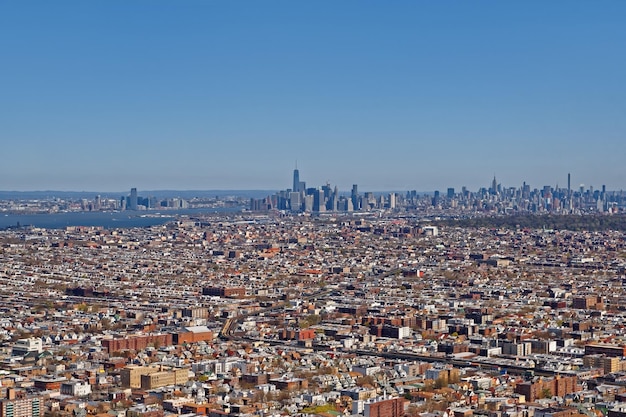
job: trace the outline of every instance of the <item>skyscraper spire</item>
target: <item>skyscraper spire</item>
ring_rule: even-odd
[[[296,162],[296,166],[293,172],[293,189],[292,187],[293,192],[298,192],[300,191],[299,187],[300,189],[299,171],[297,167],[297,159]]]

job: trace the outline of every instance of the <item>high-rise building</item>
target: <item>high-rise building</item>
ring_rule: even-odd
[[[302,208],[301,193],[299,192],[291,192],[290,195],[290,207],[292,212],[300,212]]]
[[[324,197],[324,193],[321,189],[317,189],[313,195],[314,198],[313,203],[313,211],[318,212],[324,212],[326,208],[326,200]]]
[[[293,172],[293,186],[292,191],[295,192],[299,192],[300,190],[300,186],[299,171],[296,164],[296,167]]]
[[[328,184],[322,186],[323,196],[324,196],[324,200],[327,200],[331,198],[332,191],[331,187],[329,183],[326,183]]]
[[[359,200],[358,190],[358,186],[357,184],[353,184],[351,194],[351,199],[352,205],[354,210],[358,210],[360,209]]]
[[[9,388],[7,391],[6,398],[0,399],[0,417],[43,417],[45,409],[43,396],[37,395],[28,395],[22,391],[17,391],[13,388]]]
[[[304,199],[304,210],[305,212],[309,212],[313,211],[314,203],[314,195],[310,194],[307,194]]]
[[[568,186],[567,184],[568,189],[567,194],[567,199],[568,209],[570,212],[573,208],[573,197],[571,187],[571,174],[569,173],[568,172],[567,181]]]
[[[569,172],[567,177],[568,191],[568,196],[570,195],[571,191],[571,175]]]
[[[128,206],[129,210],[137,210],[138,208],[138,198],[137,189],[135,188],[131,188],[130,195],[129,205]]]

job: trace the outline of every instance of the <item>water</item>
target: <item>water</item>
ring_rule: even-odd
[[[0,214],[0,229],[4,229],[18,225],[52,229],[60,229],[71,226],[100,226],[108,229],[119,228],[145,227],[165,224],[180,215],[192,215],[206,213],[234,213],[242,210],[240,208],[217,208],[213,209],[196,209],[176,210],[159,212],[155,211],[141,212],[126,211],[120,212],[80,212],[33,214]]]

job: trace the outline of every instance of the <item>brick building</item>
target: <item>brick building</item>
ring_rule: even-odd
[[[149,390],[166,386],[175,385],[183,385],[189,380],[189,371],[186,369],[174,369],[167,371],[161,371],[143,375],[141,377],[141,388],[145,390]]]
[[[353,401],[353,407],[352,414],[362,414],[366,417],[401,417],[405,415],[405,404],[409,401],[401,397],[395,398],[384,398],[372,399],[365,401]]]
[[[67,378],[63,377],[56,377],[45,375],[38,377],[33,379],[34,387],[43,390],[60,390],[61,384],[67,381]]]
[[[120,371],[120,375],[122,386],[125,388],[141,388],[141,376],[153,373],[158,372],[159,368],[155,367],[139,366],[134,365],[130,365]]]
[[[311,340],[315,338],[315,329],[301,329],[285,328],[278,331],[278,335],[281,340],[296,340],[298,341]]]
[[[194,343],[202,341],[212,341],[214,337],[214,333],[209,329],[205,326],[193,326],[191,327],[185,327],[182,331],[177,333],[173,335],[173,343],[179,345],[186,343]]]
[[[150,334],[146,335],[136,335],[128,337],[111,339],[102,339],[102,345],[109,353],[116,352],[123,350],[142,350],[149,346],[159,347],[160,346],[169,346],[173,345],[173,334]]]
[[[582,390],[577,384],[577,376],[557,376],[553,378],[539,378],[519,384],[515,388],[515,393],[524,395],[526,400],[531,402],[541,398],[557,396],[562,397],[567,394]]]
[[[6,398],[0,399],[0,417],[43,417],[45,409],[44,404],[44,397],[39,395],[26,395],[26,393],[21,391],[17,392],[13,389],[9,388],[6,394]]]
[[[293,390],[306,389],[308,386],[308,380],[299,378],[284,378],[280,377],[282,378],[270,379],[268,383],[275,385],[277,389],[284,390]]]
[[[592,309],[600,310],[604,309],[604,304],[602,299],[603,298],[595,295],[588,295],[586,296],[578,297],[574,297],[572,301],[572,308],[579,309],[583,309],[587,310]]]

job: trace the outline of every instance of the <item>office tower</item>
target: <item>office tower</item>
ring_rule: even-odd
[[[572,174],[568,173],[568,178],[567,176],[568,180],[567,179],[568,186],[568,196],[570,195],[571,191],[571,175]]]
[[[450,199],[454,198],[455,194],[455,189],[451,187],[447,189],[447,198]]]
[[[346,206],[345,211],[350,212],[354,211],[354,207],[351,199],[346,199]]]
[[[529,199],[530,197],[530,191],[531,193],[530,185],[524,182],[522,188],[522,198]]]
[[[375,204],[375,197],[373,193],[371,192],[367,192],[364,194],[364,198],[361,205],[363,209],[368,210],[370,210]]]
[[[304,210],[305,212],[309,212],[313,211],[314,203],[314,196],[310,194],[307,194],[304,199]]]
[[[330,199],[332,191],[329,183],[326,183],[328,184],[322,186],[322,188],[324,199],[325,201],[329,199]]]
[[[396,194],[394,193],[390,193],[389,196],[389,208],[393,210],[394,209],[396,208]]]
[[[301,200],[301,193],[297,192],[291,192],[290,195],[290,208],[292,212],[300,212],[302,203]]]
[[[137,210],[138,208],[138,200],[137,189],[135,188],[131,188],[129,206],[128,204],[129,210]]]
[[[339,200],[338,193],[338,189],[335,185],[334,190],[331,191],[330,186],[331,185],[327,184],[327,189],[330,194],[327,200],[326,206],[326,210],[331,211],[338,211],[339,206],[338,205]],[[326,188],[325,190],[323,186],[324,192],[326,195]]]
[[[359,210],[359,204],[358,189],[358,185],[353,183],[351,195],[351,200],[353,208],[353,210]]]
[[[492,185],[490,190],[491,194],[497,194],[497,183],[495,175],[492,181]]]
[[[296,164],[296,167],[293,172],[293,186],[292,191],[295,192],[299,192],[300,190],[300,186],[299,171]]]
[[[314,199],[313,204],[313,211],[318,212],[324,212],[326,207],[326,201],[324,197],[324,193],[321,189],[317,189],[313,195]]]

